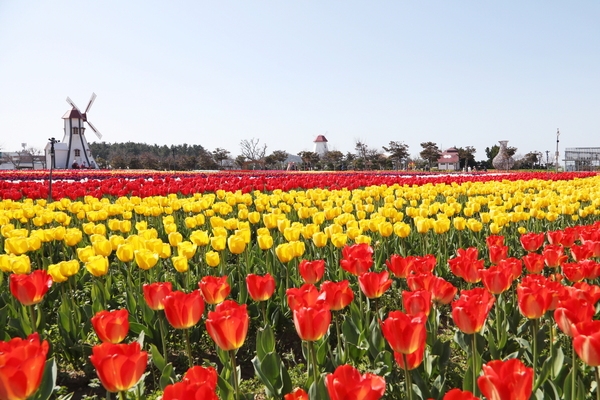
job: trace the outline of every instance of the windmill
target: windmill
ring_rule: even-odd
[[[82,167],[97,168],[97,164],[93,158],[87,141],[84,135],[86,129],[83,123],[86,123],[100,140],[102,136],[92,123],[88,120],[87,115],[97,95],[93,93],[83,114],[72,100],[68,96],[66,100],[72,107],[62,118],[64,119],[64,137],[60,146],[65,154],[55,161],[59,168],[65,168]]]

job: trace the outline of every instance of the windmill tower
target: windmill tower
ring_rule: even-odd
[[[315,145],[314,146],[314,153],[316,153],[320,155],[318,156],[323,156],[324,154],[328,152],[327,142],[328,142],[324,135],[318,135],[316,139],[314,141]]]
[[[101,134],[87,118],[87,115],[96,97],[93,92],[89,102],[83,114],[80,110],[68,96],[66,100],[73,108],[63,115],[64,125],[64,136],[62,142],[58,142],[54,144],[55,156],[53,168],[73,168],[98,168],[97,164],[92,155],[87,141],[84,134],[86,129],[83,123],[86,123],[96,135],[99,139],[103,138]],[[47,165],[50,165],[50,143],[46,148]]]

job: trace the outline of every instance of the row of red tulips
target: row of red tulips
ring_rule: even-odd
[[[327,187],[332,190],[345,188],[349,190],[372,185],[420,185],[431,183],[460,184],[466,182],[484,182],[504,179],[513,181],[537,179],[552,180],[568,180],[593,176],[595,172],[575,172],[552,174],[538,172],[467,175],[439,175],[433,174],[421,175],[390,172],[373,173],[355,172],[333,173],[251,173],[246,174],[226,172],[183,175],[178,174],[176,179],[167,175],[150,172],[131,174],[124,177],[115,177],[111,175],[99,174],[92,170],[69,172],[68,176],[78,177],[75,181],[62,177],[53,181],[52,188],[52,197],[55,201],[64,197],[75,199],[90,196],[98,198],[105,196],[165,196],[169,194],[187,194],[213,192],[220,190],[248,193],[255,190],[264,191],[320,188]],[[16,171],[8,174],[0,175],[0,199],[20,200],[25,198],[34,199],[47,199],[49,195],[48,175],[43,175],[36,182],[23,178],[28,176]]]

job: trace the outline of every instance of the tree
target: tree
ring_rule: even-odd
[[[302,151],[297,154],[300,158],[301,158],[303,163],[303,167],[308,168],[306,169],[311,169],[319,163],[320,159],[319,154],[315,152],[307,151]]]
[[[384,146],[381,147],[387,152],[390,153],[390,158],[396,162],[396,169],[401,164],[403,160],[408,158],[409,154],[408,149],[410,147],[402,142],[393,141],[390,141],[388,147]]]
[[[325,153],[322,158],[322,162],[326,164],[326,168],[332,170],[341,169],[341,165],[344,158],[344,154],[340,151],[336,150],[332,150]]]
[[[457,148],[460,165],[461,170],[463,168],[472,167],[476,165],[474,154],[476,153],[476,149],[472,146],[468,146],[464,148],[461,147]]]
[[[288,159],[288,153],[284,151],[280,150],[276,150],[264,159],[267,165],[267,166],[276,168],[277,169],[282,169],[282,166],[284,162]]]
[[[355,144],[355,148],[357,155],[358,158],[366,159],[367,157],[368,146],[363,142],[360,140],[356,140]]]
[[[239,169],[243,169],[246,162],[247,161],[245,156],[241,155],[239,155],[235,158],[234,162],[236,166],[238,166]]]
[[[216,148],[212,153],[214,161],[221,167],[223,166],[223,161],[228,159],[230,157],[230,153],[228,150],[221,148]]]
[[[264,159],[266,152],[267,146],[265,143],[263,146],[259,145],[259,139],[253,138],[249,140],[245,139],[240,142],[241,153],[244,157],[250,161],[258,161]]]
[[[441,152],[436,143],[432,142],[424,142],[420,144],[423,149],[419,154],[421,158],[427,162],[429,168],[436,164],[441,155]]]

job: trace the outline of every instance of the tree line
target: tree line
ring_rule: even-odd
[[[217,148],[211,151],[198,144],[164,145],[127,142],[123,143],[114,143],[98,142],[90,143],[90,149],[100,168],[174,170],[260,169],[271,170],[292,168],[303,170],[372,170],[407,169],[430,170],[437,168],[437,162],[443,152],[435,142],[424,142],[420,144],[421,148],[417,156],[410,156],[408,145],[400,141],[391,141],[380,149],[368,146],[364,141],[356,140],[354,152],[343,153],[337,150],[331,150],[322,155],[311,151],[300,151],[295,158],[284,150],[276,150],[268,154],[267,145],[254,138],[240,141],[240,154],[234,157],[227,149]],[[461,168],[491,169],[493,159],[499,151],[498,144],[485,148],[485,158],[476,160],[476,150],[473,146],[456,147]],[[541,152],[530,152],[516,160],[515,169],[545,168]],[[513,147],[508,147],[509,155],[514,156],[517,150]],[[298,160],[291,165],[290,160]]]

